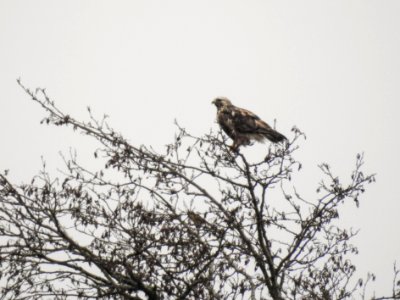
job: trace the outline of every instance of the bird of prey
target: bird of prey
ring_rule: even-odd
[[[232,151],[237,152],[240,146],[244,146],[249,145],[252,140],[255,140],[261,142],[267,139],[274,143],[277,143],[287,139],[286,137],[272,128],[265,122],[252,112],[245,109],[234,106],[228,98],[221,97],[213,100],[212,103],[217,107],[217,121],[223,130],[233,141],[233,143],[230,147]]]

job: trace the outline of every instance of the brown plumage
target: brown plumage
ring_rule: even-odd
[[[240,146],[245,146],[250,144],[251,140],[255,140],[261,142],[267,139],[274,143],[277,143],[287,139],[285,136],[275,130],[253,113],[247,110],[235,106],[226,98],[217,98],[212,102],[217,108],[217,121],[223,130],[233,141],[231,148],[233,151],[237,151]]]

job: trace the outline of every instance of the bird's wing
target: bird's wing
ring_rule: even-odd
[[[232,120],[234,124],[236,130],[241,133],[263,133],[267,130],[272,129],[269,125],[263,121],[255,114],[248,110],[241,108],[235,107],[232,111],[231,116],[232,114]]]

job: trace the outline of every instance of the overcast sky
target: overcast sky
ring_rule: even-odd
[[[91,106],[95,113],[110,115],[110,124],[135,144],[146,144],[160,147],[170,141],[174,134],[174,118],[194,134],[202,134],[215,126],[215,108],[209,103],[217,96],[227,96],[236,105],[250,109],[272,125],[276,118],[278,131],[290,136],[290,129],[294,124],[307,133],[307,138],[298,154],[305,168],[297,179],[304,193],[313,195],[320,177],[316,165],[327,161],[338,174],[348,177],[358,152],[365,152],[366,172],[377,173],[377,182],[368,188],[358,210],[351,202],[345,206],[341,215],[344,224],[361,230],[355,241],[361,253],[355,260],[361,276],[370,270],[378,275],[377,291],[390,292],[393,262],[397,260],[400,266],[400,201],[398,193],[400,162],[399,121],[400,103],[400,0],[376,0],[252,1],[218,0],[202,1],[176,0],[108,1],[0,0],[0,128],[1,134],[0,169],[10,169],[12,178],[17,182],[29,180],[40,168],[42,155],[53,167],[60,161],[58,151],[67,151],[71,145],[85,155],[90,145],[87,139],[63,129],[42,126],[38,124],[44,114],[16,84],[18,76],[30,88],[45,87],[51,97],[65,111],[80,118],[87,118],[86,107]],[[265,146],[256,145],[257,152],[265,151]]]

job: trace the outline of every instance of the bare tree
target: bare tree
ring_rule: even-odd
[[[355,267],[349,258],[358,251],[350,242],[355,232],[340,227],[338,211],[343,203],[353,199],[358,206],[359,197],[367,184],[374,181],[374,176],[362,173],[363,155],[357,155],[355,167],[348,182],[341,182],[327,164],[320,165],[324,178],[319,185],[314,199],[304,199],[292,185],[291,178],[302,166],[293,156],[304,134],[295,127],[289,141],[283,145],[271,145],[266,156],[261,161],[253,162],[240,153],[232,153],[227,145],[226,137],[220,132],[211,132],[201,137],[193,136],[180,126],[173,143],[166,146],[166,153],[158,153],[149,147],[133,145],[112,129],[104,119],[98,120],[91,115],[88,122],[79,121],[59,110],[48,97],[44,89],[30,90],[19,83],[32,99],[43,107],[48,114],[42,122],[58,126],[66,126],[90,136],[98,141],[99,145],[93,156],[104,166],[96,171],[85,168],[73,153],[65,158],[65,172],[53,180],[45,168],[28,184],[18,185],[11,183],[6,174],[0,176],[0,274],[3,284],[1,299],[209,299],[346,299],[362,292],[363,282],[354,279]],[[399,295],[399,289],[394,289],[390,300]]]

